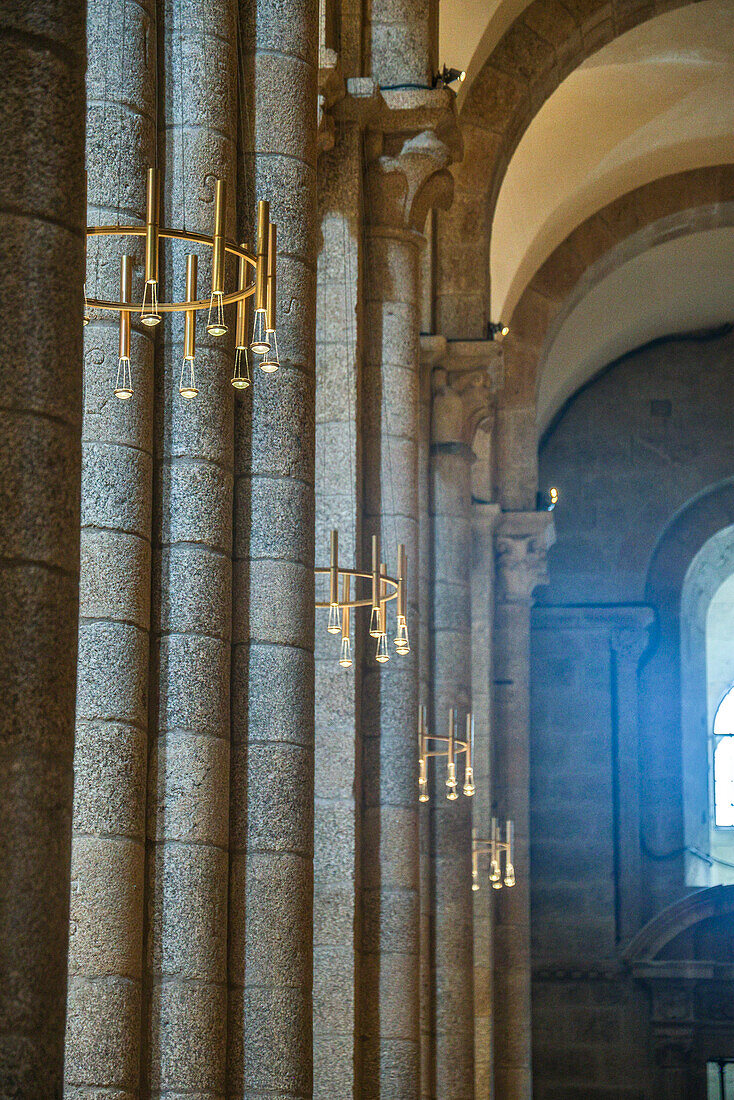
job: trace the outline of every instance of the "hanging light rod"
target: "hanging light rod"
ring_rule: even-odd
[[[422,704],[419,708],[418,730],[419,744],[419,801],[425,802],[429,801],[428,788],[427,763],[429,757],[447,757],[447,799],[453,801],[457,799],[456,757],[466,753],[463,793],[470,798],[475,792],[473,768],[474,736],[474,717],[470,711],[466,716],[466,732],[464,740],[457,738],[458,710],[452,707],[449,711],[449,728],[447,737],[429,734],[427,724],[426,707]],[[429,747],[430,742],[434,745],[445,745],[446,748]]]
[[[407,562],[404,544],[398,545],[398,577],[387,576],[386,565],[380,561],[380,544],[378,536],[372,535],[372,572],[345,569],[339,566],[338,545],[338,531],[332,529],[330,539],[330,564],[328,568],[314,568],[315,576],[329,576],[329,600],[315,602],[316,609],[329,609],[328,633],[341,634],[340,666],[347,668],[353,664],[350,634],[351,609],[362,607],[371,607],[370,635],[377,640],[376,662],[387,663],[390,657],[387,637],[387,603],[392,600],[397,600],[397,623],[394,644],[397,653],[403,655],[410,651],[406,614]],[[360,580],[370,582],[371,595],[357,596],[357,585]],[[355,583],[352,593],[352,579]]]
[[[140,237],[145,239],[145,277],[142,303],[131,302],[131,259],[124,256],[128,266],[122,273],[120,301],[111,301],[87,297],[85,281],[85,325],[89,323],[88,311],[94,309],[120,313],[120,355],[116,394],[124,400],[132,396],[129,356],[129,330],[131,313],[139,313],[141,323],[149,327],[159,325],[163,313],[184,312],[186,316],[185,363],[193,364],[193,328],[197,312],[208,310],[206,330],[213,337],[223,337],[228,331],[224,307],[236,304],[236,361],[232,386],[244,389],[250,382],[247,354],[248,349],[263,356],[260,369],[270,374],[279,368],[276,334],[276,226],[270,222],[268,201],[260,200],[257,209],[257,248],[253,254],[245,244],[238,245],[225,239],[226,185],[223,179],[215,179],[213,232],[211,236],[159,226],[159,172],[149,167],[147,174],[145,226],[96,225],[86,227],[86,237]],[[187,258],[186,300],[179,302],[158,301],[160,239],[176,240],[212,248],[212,278],[209,298],[196,299],[196,263]],[[227,253],[238,258],[238,277],[236,289],[225,294],[225,261]],[[247,325],[246,300],[254,296],[255,312],[252,338],[248,345],[245,334]],[[189,380],[179,388],[182,396],[193,397],[197,393],[191,365],[185,369]],[[248,283],[247,268],[254,270],[254,279]]]
[[[514,823],[507,819],[505,826],[505,838],[502,840],[502,828],[493,816],[491,824],[491,838],[483,839],[478,837],[476,828],[472,828],[472,891],[479,891],[479,856],[488,854],[490,858],[489,879],[494,889],[499,890],[504,886],[511,887],[516,883],[513,857],[514,837]],[[504,875],[502,869],[503,857],[504,859]]]

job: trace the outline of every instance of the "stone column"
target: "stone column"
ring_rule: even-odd
[[[0,372],[3,381],[0,414],[1,528],[0,596],[3,608],[0,647],[0,1093],[9,1100],[47,1100],[60,1097],[62,1088],[68,928],[79,559],[79,509],[84,225],[85,6],[69,0],[41,0],[33,4],[5,4],[0,21],[1,105],[5,128],[0,164],[0,293],[4,314],[0,338]]]
[[[474,499],[472,503],[471,629],[472,633],[471,676],[471,695],[475,726],[474,768],[476,789],[472,809],[472,823],[481,839],[490,837],[492,810],[491,748],[494,730],[493,697],[494,662],[494,592],[495,586],[494,531],[501,512],[498,505]],[[473,893],[474,1003],[475,1100],[492,1100],[492,960],[494,893],[487,880],[486,865],[480,864],[480,890]]]
[[[273,0],[240,4],[248,94],[254,96],[254,150],[244,161],[258,198],[269,198],[271,218],[278,226],[278,339],[281,368],[266,378],[255,369],[251,413],[246,402],[238,403],[235,433],[236,497],[232,806],[228,1095],[233,1098],[285,1095],[303,1100],[312,1096],[312,979],[314,736],[314,468],[316,245],[316,159],[318,0],[284,5]]]
[[[418,261],[426,210],[449,187],[450,148],[431,129],[406,138],[405,130],[417,121],[446,122],[446,100],[434,101],[440,111],[401,109],[400,97],[368,136],[365,316],[366,328],[362,433],[365,465],[365,499],[363,560],[368,560],[371,534],[380,534],[383,560],[395,567],[398,542],[406,545],[408,568],[409,627],[413,623],[410,655],[393,656],[390,664],[382,668],[374,662],[374,641],[370,638],[364,665],[362,732],[362,969],[360,1022],[363,1096],[386,1100],[419,1096],[418,824],[416,730],[418,695],[418,638],[415,630],[418,586],[419,301]]]
[[[613,663],[612,669],[614,710],[612,728],[613,803],[616,883],[617,937],[626,944],[641,927],[641,888],[640,809],[638,669],[641,658],[649,642],[649,631],[655,616],[651,608],[629,608],[622,611],[610,635]]]
[[[146,966],[148,991],[144,1075],[150,1095],[177,1097],[186,1092],[222,1098],[225,1090],[229,753],[233,419],[231,335],[218,340],[205,334],[205,317],[198,317],[195,369],[199,395],[187,401],[179,393],[183,347],[183,315],[164,321],[164,356],[157,372],[153,587],[153,681],[158,690],[151,704],[151,744],[149,753]],[[166,158],[160,220],[208,235],[214,226],[214,179],[225,179],[227,191],[226,235],[235,235],[236,14],[230,0],[166,0],[163,17],[166,86],[163,93]],[[164,286],[178,301],[184,298],[186,246],[166,243]],[[198,296],[207,298],[211,284],[210,250],[200,249]]]
[[[471,465],[475,457],[466,440],[464,408],[460,394],[450,386],[445,369],[435,370],[432,430],[431,509],[433,532],[432,696],[431,721],[432,732],[445,736],[451,707],[459,708],[458,737],[464,736],[463,717],[471,708],[471,633],[470,586],[471,564]],[[463,765],[458,765],[459,784],[457,801],[451,802],[446,797],[444,761],[431,760],[431,852],[433,867],[433,964],[436,1096],[462,1100],[474,1099],[474,1039],[471,829],[472,823],[472,800],[463,794]]]
[[[498,524],[495,542],[497,554],[497,596],[495,608],[495,715],[496,723],[494,796],[499,817],[514,820],[516,886],[499,891],[494,932],[494,975],[495,1095],[503,1100],[530,1100],[532,1088],[531,1063],[530,867],[529,862],[529,715],[530,693],[530,612],[534,588],[547,581],[546,554],[553,541],[552,519],[548,513],[504,513]]]
[[[99,312],[85,329],[80,605],[71,908],[65,1077],[67,1098],[88,1097],[90,1089],[114,1089],[120,1100],[137,1097],[140,1067],[142,947],[149,650],[153,383],[154,344],[151,331],[137,325],[131,335],[132,398],[124,402],[113,396],[119,351],[117,316]],[[155,163],[155,6],[103,3],[95,0],[88,9],[88,121],[87,125],[88,215],[90,223],[145,223],[146,168]],[[120,252],[132,254],[139,275],[144,251],[138,238],[104,239],[89,245],[87,294],[109,300],[119,297]],[[134,297],[142,297],[142,279],[135,278]],[[119,31],[108,43],[110,24]]]
[[[431,86],[432,79],[437,67],[438,0],[372,0],[367,12],[363,34],[368,53],[368,71],[381,86],[388,87],[400,84],[412,84],[427,88]]]
[[[429,706],[431,699],[431,679],[432,661],[430,623],[431,619],[433,560],[432,548],[433,536],[430,508],[431,491],[430,487],[431,473],[430,464],[433,368],[444,360],[446,352],[446,340],[439,336],[421,336],[420,425],[418,462],[419,544],[419,605],[418,628],[419,650],[419,701]],[[432,880],[430,804],[423,804],[419,809],[419,883],[420,905],[420,1096],[427,1099],[435,1096],[434,994],[432,976]]]
[[[359,657],[364,611],[352,614],[353,665],[349,670],[339,667],[340,637],[328,634],[326,612],[317,613],[315,640],[315,821],[314,892],[314,1097],[324,1100],[355,1096],[355,1063],[356,991],[359,979],[355,929],[359,824],[357,799],[359,698],[361,682]],[[361,458],[357,419],[360,397],[359,363],[361,330],[361,137],[358,125],[339,127],[335,148],[319,157],[319,209],[322,243],[318,266],[316,377],[316,556],[321,565],[329,563],[329,530],[339,530],[339,562],[344,567],[361,569]],[[325,578],[319,584],[320,599],[326,598]]]

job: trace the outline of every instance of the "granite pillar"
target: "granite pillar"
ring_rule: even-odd
[[[382,558],[394,575],[399,542],[406,546],[408,570],[408,627],[414,631],[409,655],[395,655],[390,634],[391,661],[384,667],[375,662],[375,639],[366,638],[362,716],[363,780],[361,1056],[363,1097],[398,1098],[419,1095],[418,1011],[418,837],[417,760],[414,735],[418,703],[418,639],[415,633],[418,567],[418,502],[419,374],[417,272],[419,237],[410,231],[373,226],[368,229],[367,250],[363,443],[365,458],[365,501],[363,561],[369,560],[371,535],[380,535]]]
[[[472,503],[471,628],[472,633],[471,678],[472,710],[475,722],[474,768],[476,789],[472,809],[472,823],[479,838],[490,838],[492,811],[492,777],[491,759],[494,728],[493,697],[494,661],[494,595],[495,585],[494,530],[500,514],[499,506],[475,498]],[[474,1046],[475,1072],[475,1100],[492,1100],[492,960],[494,893],[488,881],[486,864],[480,862],[479,890],[473,893]]]
[[[179,392],[183,351],[183,315],[163,321],[164,350],[156,379],[153,593],[152,618],[155,697],[152,701],[147,814],[148,849],[147,872],[145,1086],[151,1097],[190,1095],[225,1096],[228,836],[229,814],[231,580],[233,458],[232,315],[227,316],[231,334],[218,338],[205,334],[205,317],[198,315],[195,369],[198,396],[186,400]],[[227,190],[226,235],[234,236],[237,65],[235,9],[230,0],[168,0],[163,7],[165,167],[160,220],[208,235],[214,231],[214,179],[224,179]],[[167,242],[163,277],[167,295],[184,299],[185,257],[191,246]],[[199,249],[198,296],[207,298],[211,281],[211,250]]]
[[[66,1098],[88,1098],[94,1089],[115,1089],[120,1100],[131,1100],[139,1095],[148,686],[151,562],[151,504],[154,341],[152,331],[137,325],[131,335],[132,399],[123,401],[113,396],[118,366],[118,315],[93,311],[84,333],[85,358],[82,457],[79,653],[75,750],[75,775],[65,1085]],[[155,163],[155,6],[94,2],[88,8],[87,45],[90,64],[88,73],[87,174],[89,223],[145,224],[146,168]],[[140,273],[144,249],[139,238],[89,240],[87,294],[114,300],[120,293],[120,253],[128,252]],[[142,298],[142,278],[134,282],[134,297]],[[121,32],[108,43],[110,22]]]
[[[314,923],[314,1097],[329,1100],[332,1096],[354,1097],[358,1072],[355,1066],[356,989],[360,976],[355,930],[359,822],[357,808],[360,663],[358,655],[365,611],[351,615],[352,667],[339,667],[341,637],[328,634],[326,611],[316,615],[315,652],[315,776]],[[361,160],[359,127],[350,125],[339,128],[334,148],[319,157],[319,217],[322,244],[318,262],[316,354],[316,554],[320,565],[329,562],[329,530],[339,530],[339,562],[343,567],[360,568],[361,522],[361,455],[357,427],[360,392],[358,370],[361,345]],[[319,599],[327,598],[326,577],[319,582]]]
[[[375,663],[375,641],[368,640],[363,673],[362,752],[362,970],[360,1020],[362,1097],[388,1100],[420,1095],[418,828],[416,732],[419,679],[417,616],[420,569],[418,542],[420,405],[419,400],[420,359],[419,338],[420,310],[419,259],[426,213],[435,203],[450,201],[451,179],[446,167],[458,147],[454,137],[453,116],[443,95],[386,95],[384,107],[366,141],[366,205],[365,346],[362,430],[365,478],[363,560],[369,560],[371,535],[380,535],[383,560],[394,569],[400,542],[406,546],[408,573],[408,627],[412,630],[410,654],[393,654],[388,666]],[[429,129],[408,133],[418,122]]]
[[[451,708],[458,709],[457,737],[465,737],[464,717],[471,709],[471,465],[475,457],[466,440],[464,408],[461,396],[450,384],[445,369],[434,370],[431,479],[431,511],[433,532],[432,697],[431,733],[446,736]],[[458,797],[454,802],[446,799],[445,762],[439,758],[431,761],[431,852],[433,868],[432,976],[434,988],[435,1096],[466,1100],[474,1099],[474,1033],[471,828],[472,824],[472,798],[463,794],[465,758],[457,761]]]
[[[547,581],[547,550],[553,540],[552,516],[543,512],[511,512],[503,514],[496,527],[497,577],[494,650],[495,668],[495,716],[496,720],[494,797],[498,816],[514,821],[516,886],[499,891],[494,931],[494,1094],[504,1100],[530,1100],[532,1090],[531,1047],[530,875],[529,854],[529,715],[530,693],[530,613],[534,588]]]
[[[85,6],[65,0],[40,0],[37,4],[5,4],[0,21],[0,105],[5,125],[0,170],[0,288],[5,318],[0,335],[0,444],[2,531],[0,538],[0,595],[3,611],[0,633],[0,996],[0,1095],[11,1100],[57,1100],[62,1090],[69,900],[79,559],[84,213]]]
[[[264,376],[255,368],[251,402],[237,402],[235,434],[235,589],[233,671],[233,751],[230,880],[228,1097],[287,1096],[304,1100],[312,1095],[314,696],[314,466],[316,246],[316,157],[318,2],[309,0],[287,5],[265,0],[239,6],[253,149],[246,149],[241,198],[269,198],[271,219],[278,225],[278,339],[281,367],[276,374]]]
[[[411,84],[426,88],[430,87],[433,76],[437,68],[438,0],[372,0],[365,12],[364,36],[371,65],[367,70],[382,87]]]
[[[418,627],[419,649],[419,701],[430,708],[431,696],[432,652],[430,627],[432,615],[433,535],[430,511],[431,481],[430,455],[432,407],[432,369],[443,360],[447,344],[443,337],[421,336],[420,413],[420,429],[418,454],[419,550],[419,614]],[[434,1007],[434,993],[432,977],[432,880],[430,803],[419,805],[420,987],[420,1097],[425,1098],[435,1097],[435,1068],[433,1023]]]

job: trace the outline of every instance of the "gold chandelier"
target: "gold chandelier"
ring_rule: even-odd
[[[225,316],[226,306],[236,305],[235,362],[231,383],[237,390],[249,387],[251,380],[247,351],[262,356],[258,366],[266,373],[277,371],[279,364],[276,331],[276,226],[269,221],[269,202],[260,200],[257,209],[257,245],[254,254],[243,244],[238,245],[225,238],[226,185],[224,180],[215,179],[213,234],[209,236],[159,226],[159,175],[157,169],[149,167],[147,175],[146,216],[145,226],[115,225],[86,226],[86,238],[100,236],[145,238],[144,288],[142,302],[132,302],[132,258],[126,254],[121,256],[119,302],[86,297],[86,285],[84,325],[89,323],[88,309],[119,312],[119,355],[115,394],[122,401],[133,395],[130,361],[131,313],[138,313],[143,326],[154,327],[160,323],[164,312],[185,312],[184,348],[179,389],[182,398],[191,399],[198,394],[194,368],[196,314],[208,309],[206,329],[210,336],[223,337],[228,331]],[[186,255],[186,296],[183,302],[159,302],[159,253],[161,239],[172,239],[212,248],[212,278],[209,298],[197,299],[197,254]],[[225,294],[225,260],[227,254],[238,258],[237,288]],[[248,342],[248,303],[254,295],[254,318],[251,337]],[[248,268],[254,269],[254,281],[248,282]]]
[[[330,564],[328,568],[315,567],[315,576],[329,576],[329,600],[315,602],[316,609],[329,609],[327,631],[332,634],[342,634],[339,663],[344,668],[349,668],[353,664],[350,630],[351,609],[371,606],[370,635],[377,640],[376,661],[382,665],[391,659],[387,637],[387,602],[397,600],[397,623],[394,644],[396,653],[403,655],[410,651],[406,611],[407,560],[404,544],[398,546],[398,578],[388,577],[386,564],[380,561],[380,544],[378,536],[372,535],[372,569],[370,573],[340,568],[338,550],[338,530],[332,530],[330,537]],[[366,597],[357,596],[357,585],[360,580],[371,582],[371,595]],[[352,592],[352,579],[355,583]]]
[[[445,783],[447,790],[447,799],[453,801],[458,798],[457,790],[456,759],[460,754],[465,754],[465,768],[463,788],[464,796],[471,797],[475,792],[473,768],[474,734],[474,717],[470,711],[466,716],[466,731],[464,740],[457,738],[458,710],[450,707],[448,737],[428,733],[426,706],[422,704],[419,708],[418,730],[419,744],[419,801],[425,802],[429,801],[428,788],[427,763],[429,757],[447,757],[447,775]],[[430,743],[441,746],[445,744],[446,748],[429,747]]]
[[[502,827],[493,816],[491,823],[491,835],[489,839],[478,838],[476,828],[472,828],[472,891],[479,891],[479,856],[488,854],[490,858],[489,879],[494,889],[499,890],[504,886],[513,887],[516,881],[513,858],[514,826],[511,820],[505,822],[505,836],[502,840]],[[502,867],[504,861],[504,873]]]

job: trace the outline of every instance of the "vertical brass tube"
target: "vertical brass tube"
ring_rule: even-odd
[[[225,250],[224,243],[226,195],[226,182],[222,179],[217,179],[215,185],[214,222],[212,266],[212,294],[222,293],[224,285],[224,272]]]
[[[514,838],[513,834],[514,830],[514,826],[512,820],[507,820],[506,825],[506,865],[514,863],[513,854]]]
[[[193,359],[195,354],[195,330],[196,310],[185,310],[184,359]],[[197,254],[186,254],[186,301],[191,302],[196,300],[197,292]]]
[[[237,305],[235,345],[237,349],[242,350],[246,349],[248,345],[249,317],[249,307],[250,297],[238,301]],[[238,291],[244,290],[247,284],[247,261],[240,256],[238,270]],[[240,246],[245,249],[246,245]]]
[[[386,612],[387,600],[386,602],[387,588],[385,579],[387,572],[387,568],[385,563],[381,563],[380,568],[380,630],[381,634],[386,634],[387,627]]]
[[[338,582],[339,578],[338,555],[338,530],[331,530],[330,543],[330,604],[333,606],[338,604]]]
[[[256,255],[257,259],[256,274],[255,310],[265,310],[267,302],[268,245],[269,203],[262,199],[258,204],[257,215],[257,244]]]
[[[406,617],[406,587],[407,579],[406,575],[407,565],[405,545],[401,543],[398,547],[398,578],[397,609],[397,616]]]
[[[455,710],[452,706],[449,711],[449,725],[448,752],[447,763],[450,771],[455,762]]]
[[[372,535],[372,607],[373,611],[379,607],[379,556],[380,548],[378,535]]]
[[[476,835],[477,831],[475,827],[472,828],[472,876],[475,881],[478,876],[478,862],[477,839]]]
[[[147,173],[147,192],[145,252],[145,283],[154,282],[158,283],[159,269],[159,185],[158,170],[150,166]]]
[[[130,303],[132,295],[132,267],[131,258],[127,255],[121,255],[120,260],[120,303]],[[119,324],[119,357],[130,359],[131,314],[129,310],[121,310]]]
[[[342,589],[342,600],[343,604],[342,619],[342,638],[349,638],[350,632],[350,607],[348,606],[350,598],[350,584],[351,578],[348,573],[343,576]]]
[[[466,766],[467,770],[471,770],[473,766],[473,753],[474,731],[474,719],[473,714],[468,713],[466,717],[466,733],[467,751]]]
[[[266,331],[275,332],[276,326],[276,271],[277,249],[277,226],[270,222],[268,240],[267,273],[266,316]]]

